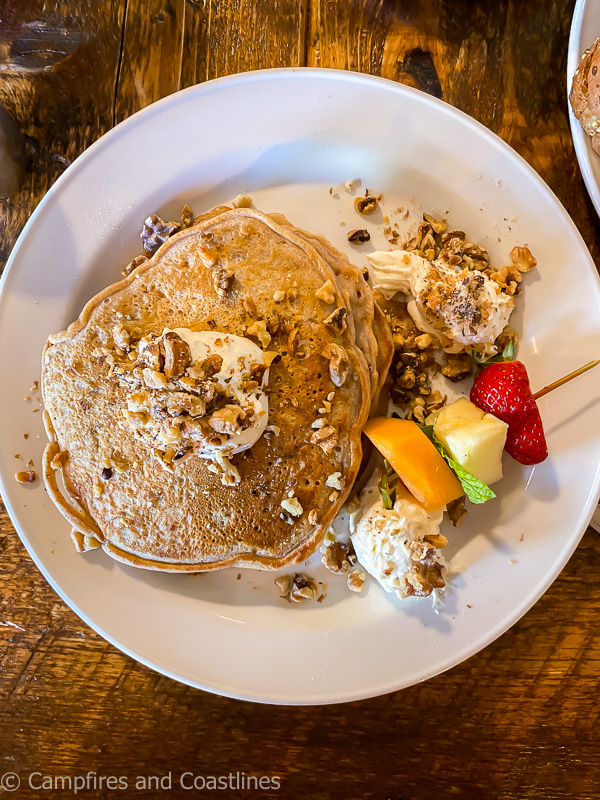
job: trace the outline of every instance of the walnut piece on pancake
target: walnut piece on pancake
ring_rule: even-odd
[[[333,304],[335,301],[335,288],[333,283],[330,278],[315,292],[315,296],[327,304]]]
[[[347,324],[346,318],[348,313],[346,308],[343,306],[339,306],[322,322],[337,334],[341,334],[346,330]]]
[[[317,445],[323,450],[326,455],[330,454],[338,442],[338,434],[336,428],[330,425],[327,425],[315,431],[310,438],[310,443]]]
[[[331,572],[335,574],[347,573],[356,561],[355,557],[352,558],[354,552],[351,541],[347,543],[338,541],[333,542],[322,547],[321,560],[324,566]]]
[[[191,352],[188,344],[175,333],[169,331],[162,339],[162,346],[164,354],[164,374],[168,380],[181,377],[192,362]]]
[[[329,360],[329,372],[331,380],[336,387],[341,387],[346,382],[348,371],[348,357],[346,351],[339,345],[333,342],[329,342],[326,346],[323,352],[323,356]]]
[[[265,320],[257,320],[246,329],[246,335],[255,337],[263,348],[267,348],[271,341],[271,336],[267,329],[267,324]]]
[[[226,297],[229,290],[234,280],[234,275],[228,272],[226,268],[217,266],[214,270],[212,275],[213,279],[213,284],[216,292],[219,297]]]

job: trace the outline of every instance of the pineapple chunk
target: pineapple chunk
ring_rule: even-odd
[[[435,433],[453,459],[487,485],[491,485],[502,478],[502,456],[508,429],[508,425],[491,414],[483,412],[466,398],[460,398],[442,409],[427,420],[429,424],[433,424]]]

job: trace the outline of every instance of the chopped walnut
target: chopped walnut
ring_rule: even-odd
[[[341,475],[341,472],[336,472],[329,475],[326,481],[326,486],[335,489],[339,491],[343,490],[344,486],[344,481]]]
[[[537,261],[530,251],[528,247],[515,246],[510,253],[512,262],[519,272],[525,273],[536,267]]]
[[[318,589],[316,581],[303,573],[295,573],[292,580],[288,598],[289,602],[302,602],[302,601],[316,598],[318,594]]]
[[[151,214],[144,222],[143,228],[140,235],[144,250],[153,253],[174,233],[180,228],[179,224],[174,222],[166,222],[156,214]]]
[[[267,329],[266,322],[263,320],[258,320],[249,326],[246,331],[246,335],[256,337],[263,348],[267,347],[271,341],[271,336]]]
[[[113,328],[113,332],[112,333],[115,346],[119,348],[124,351],[128,349],[131,341],[131,337],[129,331],[124,328],[121,323]]]
[[[198,417],[203,416],[206,412],[206,403],[200,398],[185,392],[173,392],[168,395],[166,402],[166,408],[169,415],[173,417],[179,416],[185,413],[191,417]]]
[[[327,282],[317,290],[315,294],[316,298],[328,304],[333,304],[335,301],[335,288],[333,283],[330,278]]]
[[[429,534],[424,537],[425,542],[431,544],[434,548],[438,549],[442,549],[448,545],[448,539],[443,534],[439,533],[437,534]]]
[[[246,311],[251,317],[255,317],[257,312],[256,306],[253,299],[249,296],[246,296],[243,301],[243,305]]]
[[[190,347],[180,336],[173,332],[168,332],[162,339],[162,345],[164,352],[164,373],[168,380],[181,377],[192,362]]]
[[[251,196],[244,194],[239,194],[233,199],[232,205],[236,208],[250,208],[253,202]]]
[[[282,326],[282,319],[280,315],[277,311],[274,311],[269,317],[266,324],[267,330],[271,337],[275,336],[280,330]]]
[[[122,275],[127,276],[133,272],[136,268],[147,261],[148,261],[148,257],[144,255],[139,255],[127,264],[122,271]]]
[[[165,387],[167,383],[166,376],[160,372],[145,367],[142,372],[144,382],[150,389],[161,389]]]
[[[328,455],[332,452],[333,448],[337,445],[338,439],[338,434],[336,430],[333,426],[330,425],[315,431],[310,438],[310,443],[320,446],[323,451]]]
[[[357,229],[349,232],[347,236],[347,240],[352,243],[357,244],[365,243],[371,240],[370,233],[365,229]]]
[[[297,497],[293,496],[293,497],[285,499],[281,501],[281,506],[286,512],[295,517],[301,516],[304,510]]]
[[[194,216],[192,209],[186,204],[182,207],[180,215],[181,219],[181,227],[186,228],[190,226],[193,222]]]
[[[473,370],[473,362],[469,354],[465,353],[457,354],[445,354],[445,362],[441,369],[441,373],[451,381],[456,382],[464,379],[472,374]]]
[[[273,300],[277,303],[284,301],[286,296],[286,292],[282,290],[279,290],[274,292],[273,296]]]
[[[352,591],[357,593],[361,593],[365,590],[366,577],[366,573],[358,568],[348,572],[347,581],[348,588]]]
[[[347,326],[346,318],[347,314],[347,309],[342,306],[337,308],[323,321],[325,325],[331,328],[335,332],[339,334],[343,333]]]
[[[221,297],[225,297],[233,282],[234,276],[227,271],[224,267],[218,267],[214,269],[212,276],[214,288],[217,294]]]
[[[455,500],[450,502],[447,506],[448,515],[452,522],[454,527],[459,527],[469,514],[465,506],[465,497],[463,496]]]
[[[309,524],[313,525],[317,525],[318,523],[318,511],[315,509],[311,509],[308,515],[308,520]]]
[[[351,565],[348,557],[350,548],[348,544],[336,541],[324,547],[321,557],[322,564],[331,572],[336,574],[348,572]]]
[[[378,197],[367,194],[363,198],[357,197],[354,201],[354,207],[357,212],[364,215],[371,215],[378,207],[378,202],[381,198],[381,195],[377,196]]]
[[[187,374],[196,380],[203,381],[219,373],[222,367],[223,361],[222,357],[217,354],[211,354],[204,360],[198,364],[194,364],[187,369]]]
[[[36,472],[33,470],[27,470],[23,471],[20,471],[15,474],[15,479],[17,482],[22,484],[35,482],[36,478]]]
[[[231,405],[227,405],[212,414],[209,420],[209,424],[212,429],[219,433],[223,433],[227,435],[232,435],[238,432],[240,428],[240,418],[244,419],[245,413],[239,406]]]
[[[337,344],[332,342],[327,344],[323,352],[323,356],[329,360],[329,373],[333,384],[337,387],[341,387],[346,381],[348,373],[348,361],[347,354],[344,348]]]

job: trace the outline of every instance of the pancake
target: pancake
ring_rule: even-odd
[[[360,435],[388,362],[372,331],[374,325],[389,338],[385,321],[373,312],[372,292],[358,271],[334,268],[339,254],[324,241],[317,244],[255,210],[216,210],[168,239],[151,259],[89,301],[78,319],[66,331],[50,336],[43,354],[42,385],[49,445],[46,449],[44,475],[49,494],[73,527],[80,550],[100,546],[113,558],[135,566],[168,571],[200,571],[225,567],[279,568],[301,562],[315,550],[352,487],[361,459]],[[210,425],[232,405],[223,406],[222,383],[209,409],[202,395],[210,381],[187,354],[183,372],[166,371],[195,335],[222,343],[221,334],[263,352],[262,372],[243,384],[253,388],[256,404],[268,398],[268,425],[249,448],[229,453],[235,434],[223,443]],[[215,438],[219,441],[217,456],[206,457]]]

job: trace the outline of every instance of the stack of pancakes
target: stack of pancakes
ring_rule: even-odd
[[[361,460],[361,431],[374,406],[389,369],[393,347],[390,332],[363,273],[325,239],[249,208],[218,209],[169,238],[151,258],[88,302],[79,317],[66,331],[50,336],[43,354],[42,379],[46,426],[50,441],[45,454],[45,481],[51,497],[72,526],[74,539],[81,550],[100,546],[115,559],[134,566],[171,571],[201,571],[229,566],[275,568],[298,563],[314,552],[352,488]],[[134,382],[146,380],[148,371],[140,368],[141,343],[156,345],[166,330],[217,331],[249,339],[268,353],[268,427],[252,446],[216,463],[191,451],[157,444],[130,424]],[[177,377],[160,375],[161,389],[143,387],[153,414],[165,416],[169,399],[196,392],[189,368]],[[186,409],[174,423],[185,423]],[[155,367],[166,372],[163,358]]]

